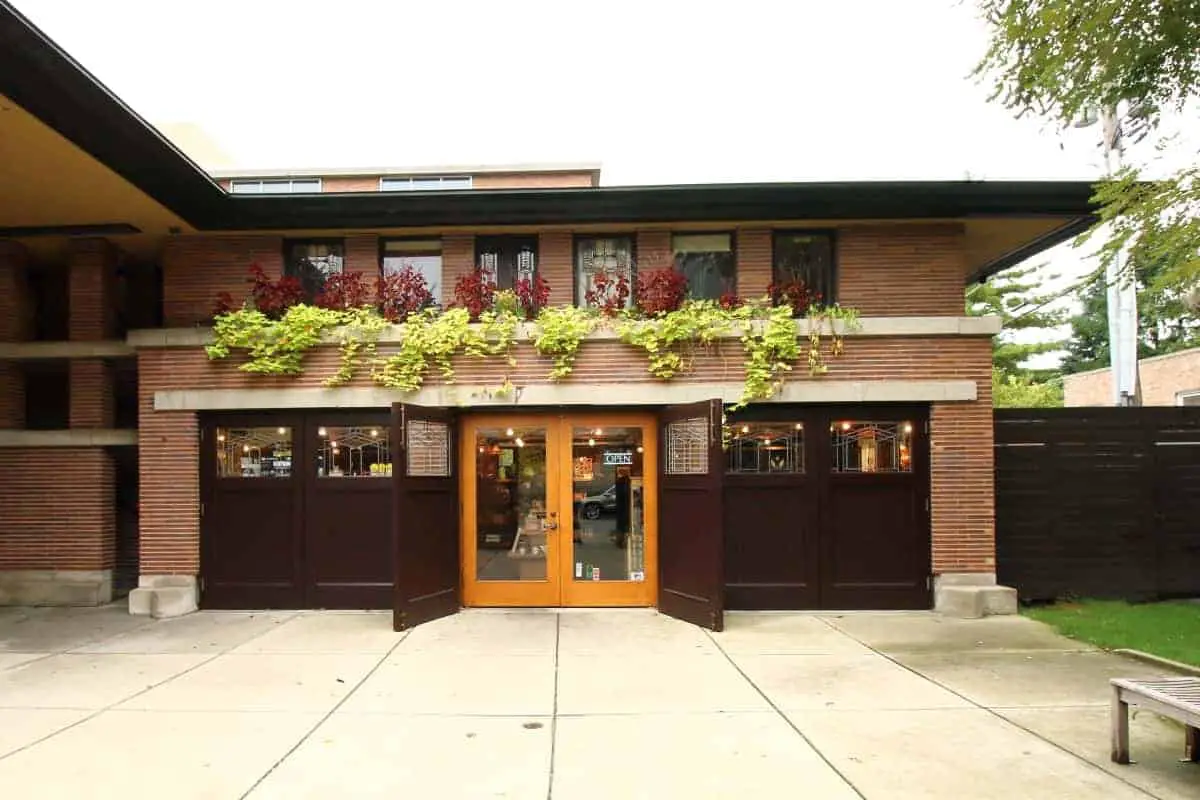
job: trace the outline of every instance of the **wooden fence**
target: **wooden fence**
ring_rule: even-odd
[[[995,412],[997,576],[1001,584],[1016,587],[1022,600],[1043,600],[1074,596],[1136,600],[1200,595],[1200,408],[1132,408],[1003,409]]]

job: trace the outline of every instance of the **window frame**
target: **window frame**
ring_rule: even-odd
[[[400,192],[441,191],[464,191],[473,189],[473,175],[401,175],[397,176],[379,176],[378,191],[387,193]],[[441,185],[431,188],[418,188],[413,184],[417,181],[436,181],[440,184],[444,184],[448,181],[460,182],[465,180],[466,186],[456,185],[451,186]],[[389,188],[384,184],[388,182],[407,183],[407,186],[397,186]]]
[[[436,288],[431,284],[429,288],[435,304],[440,307],[443,303],[442,297],[445,287],[444,237],[438,236],[399,236],[379,237],[378,244],[377,273],[379,277],[386,277],[384,261],[387,254],[386,248],[388,243],[397,242],[437,242],[438,249],[436,254],[439,260],[439,273]],[[414,257],[430,257],[435,254],[431,252],[417,252]]]
[[[322,177],[294,178],[252,178],[230,179],[229,193],[247,195],[308,194],[321,193],[325,190]],[[278,191],[266,192],[262,190],[265,184],[282,184],[286,182],[288,186],[287,191]],[[295,187],[296,181],[308,184],[315,182],[316,186],[315,190],[308,190],[298,191]],[[258,191],[239,191],[235,188],[239,185],[258,185]]]
[[[476,236],[474,240],[474,250],[473,269],[477,270],[481,268],[480,260],[483,253],[493,250],[485,245],[499,242],[512,243],[514,253],[519,252],[521,243],[531,243],[534,257],[534,265],[533,276],[541,275],[540,238],[537,234],[498,234],[490,235]],[[496,291],[515,290],[518,278],[514,263],[512,279],[512,285],[503,285],[500,281],[497,273]]]
[[[772,284],[778,280],[778,267],[779,241],[780,237],[801,235],[826,237],[829,241],[830,257],[829,273],[827,277],[828,283],[828,289],[823,291],[821,305],[828,306],[838,302],[839,286],[839,252],[838,231],[834,228],[783,228],[771,230],[771,272],[770,279]]]
[[[290,253],[291,247],[298,244],[314,245],[319,244],[340,246],[341,269],[338,274],[344,274],[346,270],[346,254],[345,239],[337,237],[317,237],[313,238],[299,237],[283,238],[282,243],[282,269],[281,273],[283,277],[295,277],[304,284],[303,276],[296,275],[289,275]],[[311,302],[320,292],[323,285],[310,295],[306,286],[304,287],[305,291],[306,301]]]
[[[684,273],[679,264],[679,253],[674,245],[676,237],[699,236],[728,236],[730,243],[729,255],[732,261],[732,271],[733,285],[727,291],[737,295],[739,283],[738,266],[738,249],[737,232],[733,229],[721,229],[719,230],[686,230],[670,232],[671,264],[672,268],[681,273]],[[693,299],[718,301],[721,295],[712,298],[698,297],[692,294],[692,288],[689,282],[687,299]],[[721,251],[706,251],[711,253]]]
[[[1200,398],[1200,389],[1190,389],[1176,392],[1175,397],[1175,405],[1178,407],[1183,407],[1193,405],[1185,402],[1187,399],[1196,398]],[[1200,406],[1200,403],[1195,404]]]
[[[633,308],[636,300],[635,291],[637,272],[637,236],[631,232],[615,232],[611,233],[582,233],[573,235],[572,244],[572,270],[573,304],[578,308],[587,308],[585,298],[579,295],[579,276],[581,243],[588,240],[607,239],[625,239],[629,241],[629,269],[630,293],[626,303],[626,308]]]

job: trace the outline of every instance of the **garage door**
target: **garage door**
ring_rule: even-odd
[[[270,413],[214,416],[205,420],[201,431],[201,605],[206,608],[390,608],[392,583],[390,485],[390,427],[387,413],[312,412],[301,414]]]
[[[726,435],[725,514],[725,566],[727,605],[731,608],[772,609],[930,608],[930,544],[928,511],[929,463],[926,433],[927,407],[857,406],[821,408],[801,407],[750,409],[729,420]]]

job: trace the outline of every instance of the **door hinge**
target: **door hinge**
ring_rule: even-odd
[[[927,496],[925,499],[925,509],[927,513],[931,513],[931,498]]]
[[[204,576],[198,576],[198,589],[201,594],[204,592],[206,583]]]
[[[923,424],[923,430],[925,434],[930,434],[930,420],[925,420]]]
[[[932,590],[932,576],[927,576],[926,582],[926,586],[927,590]]]
[[[201,518],[205,515],[206,505],[204,502],[201,502],[199,506],[199,514]]]

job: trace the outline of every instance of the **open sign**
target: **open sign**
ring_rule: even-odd
[[[606,466],[633,465],[633,455],[632,451],[606,451],[603,455],[603,462]]]

